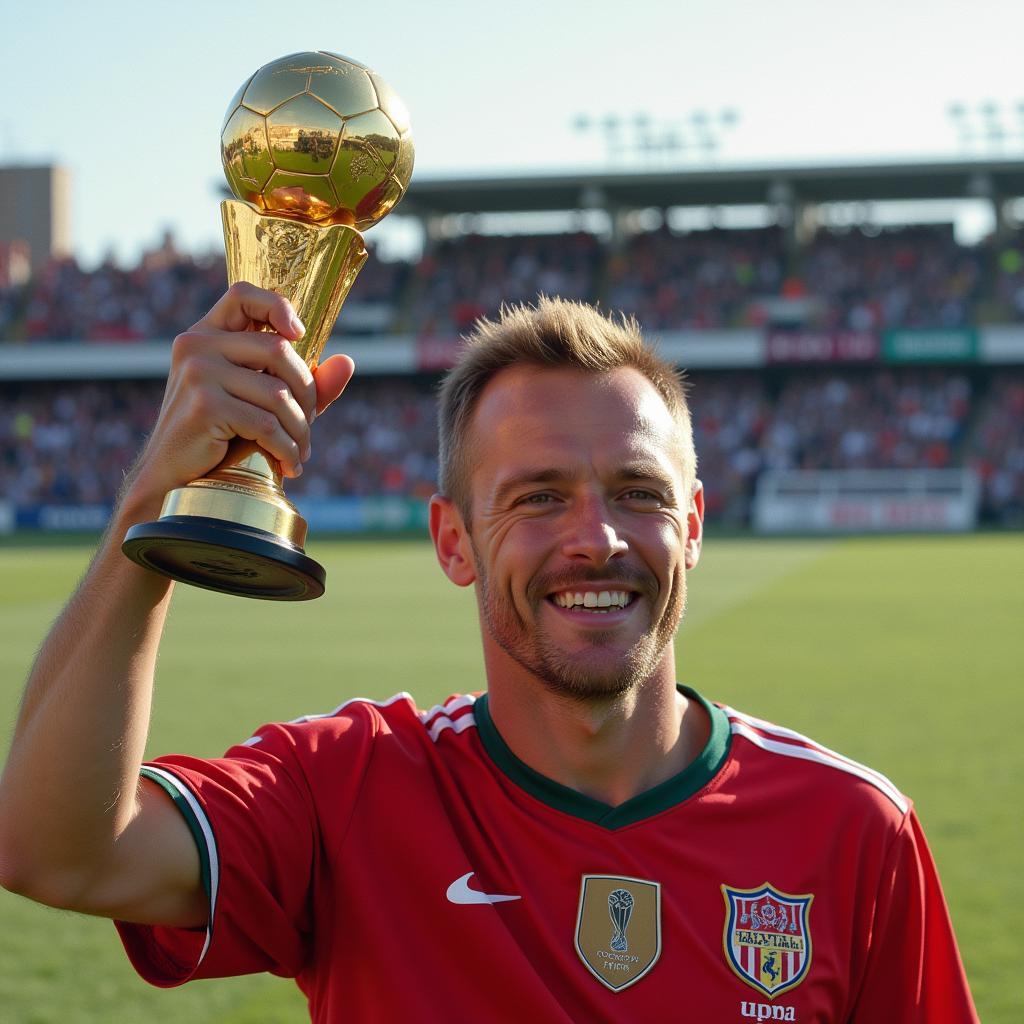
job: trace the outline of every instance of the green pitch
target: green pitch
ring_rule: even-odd
[[[956,538],[773,541],[709,539],[701,566],[691,577],[690,608],[678,641],[681,677],[712,697],[790,726],[883,771],[915,799],[938,861],[982,1019],[988,1024],[1016,1021],[1024,1001],[1024,981],[1013,936],[1024,897],[1021,812],[1024,747],[1016,734],[1024,714],[1024,539],[1018,534]],[[472,595],[445,583],[425,543],[318,543],[310,551],[329,565],[328,595],[307,605],[270,605],[179,588],[160,664],[150,753],[180,750],[213,756],[266,720],[326,710],[353,694],[379,698],[405,688],[427,706],[450,693],[483,686]],[[290,982],[265,976],[199,984],[164,993],[135,979],[109,923],[51,911],[0,892],[0,1008],[8,1024],[159,1024],[187,1020],[197,1024],[273,1024],[306,1020],[303,1002]],[[42,548],[0,548],[0,712],[8,733],[25,673],[39,641],[89,557],[86,547]]]

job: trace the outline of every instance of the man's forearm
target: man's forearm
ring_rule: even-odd
[[[309,422],[339,396],[354,371],[350,358],[336,355],[320,364],[315,375],[293,348],[303,329],[285,297],[238,282],[214,305],[209,314],[173,342],[170,373],[157,423],[132,473],[110,529],[86,575],[45,642],[30,675],[5,771],[0,781],[0,884],[44,903],[136,921],[194,926],[204,921],[209,907],[202,887],[199,857],[188,825],[159,788],[138,779],[148,728],[154,667],[171,591],[169,581],[130,562],[119,549],[128,526],[157,518],[166,492],[201,477],[222,461],[233,438],[252,440],[280,463],[285,474],[297,475],[309,446]]]
[[[171,582],[130,562],[119,550],[124,531],[135,520],[152,516],[152,508],[135,508],[129,503],[120,508],[87,573],[45,640],[30,674],[6,766],[0,782],[0,882],[43,901],[67,906],[77,887],[87,883],[91,865],[102,862],[134,813],[139,769],[147,736],[155,661],[172,589]]]

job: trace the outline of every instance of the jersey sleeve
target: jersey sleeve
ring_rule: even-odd
[[[978,1017],[969,988],[935,865],[916,814],[910,809],[892,845],[879,887],[863,981],[850,1019],[851,1024],[874,1024],[885,1019],[908,1024],[977,1024]]]
[[[191,829],[199,851],[204,886],[211,902],[207,929],[189,929],[115,922],[130,960],[141,976],[154,985],[170,987],[195,978],[225,977],[264,971],[294,978],[309,960],[314,920],[312,910],[316,880],[327,852],[321,817],[317,812],[315,786],[306,775],[304,753],[344,740],[336,728],[326,733],[307,726],[265,726],[249,741],[228,751],[224,758],[207,760],[181,756],[165,757],[143,766],[142,775],[168,792]],[[363,773],[359,769],[360,743],[341,743],[340,758],[330,757],[337,765],[332,795],[333,823],[343,831],[346,813],[351,814]]]

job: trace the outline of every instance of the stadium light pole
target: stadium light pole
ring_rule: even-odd
[[[638,112],[627,118],[610,113],[596,118],[581,112],[570,119],[571,130],[578,135],[598,133],[603,134],[607,160],[614,165],[623,156],[638,158],[643,163],[676,164],[692,153],[706,163],[713,163],[721,147],[722,138],[738,124],[740,114],[733,107],[716,112],[699,109],[677,118],[657,122],[648,113]]]
[[[1013,108],[1016,116],[1010,115],[1010,104],[1003,105],[991,99],[972,105],[959,101],[948,104],[947,115],[956,132],[959,148],[968,154],[977,143],[981,151],[978,156],[1005,156],[1008,149],[1020,151],[1024,146],[1024,101],[1018,101]]]

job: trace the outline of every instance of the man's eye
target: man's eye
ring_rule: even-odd
[[[553,495],[546,493],[541,493],[539,494],[532,494],[523,498],[520,503],[537,505],[550,503],[555,500]]]
[[[641,488],[632,488],[624,492],[622,499],[634,506],[644,509],[657,509],[668,508],[672,506],[672,501],[670,497],[662,492]]]

